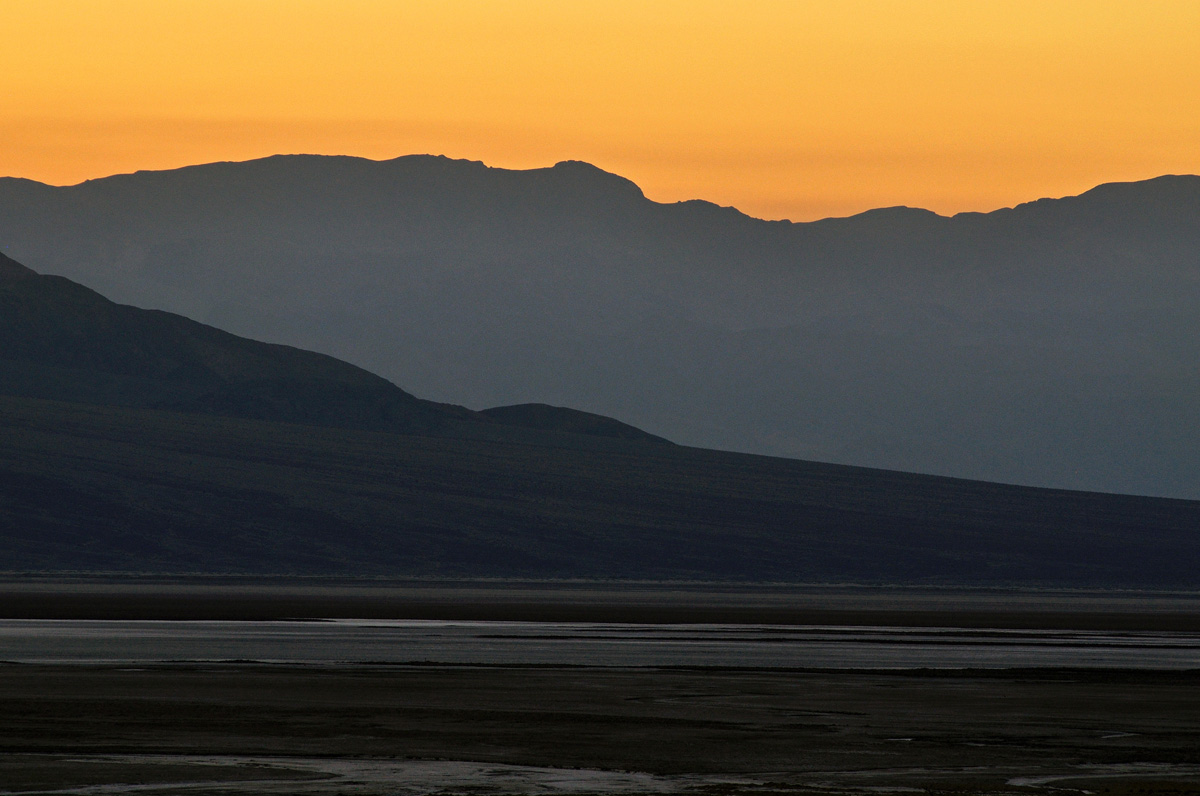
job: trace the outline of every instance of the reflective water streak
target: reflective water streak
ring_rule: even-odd
[[[673,625],[522,622],[386,621],[359,620],[242,622],[0,620],[0,660],[17,662],[126,663],[191,660],[284,662],[314,664],[365,663],[535,664],[594,666],[705,666],[851,669],[1065,667],[1159,669],[1200,669],[1200,634],[1191,633],[871,627],[684,624]]]

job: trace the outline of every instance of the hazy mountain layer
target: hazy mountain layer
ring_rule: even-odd
[[[67,275],[124,302],[179,312],[243,335],[319,350],[377,372],[419,395],[478,407],[531,402],[566,405],[617,417],[683,443],[1004,481],[1200,498],[1200,334],[1200,177],[1173,177],[1097,188],[1081,196],[950,218],[901,207],[808,224],[760,221],[702,202],[663,205],[647,200],[633,183],[578,162],[522,173],[426,156],[385,161],[301,156],[120,176],[59,189],[21,180],[0,180],[0,247],[37,269]]]

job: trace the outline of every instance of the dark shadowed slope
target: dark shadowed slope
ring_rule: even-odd
[[[176,315],[114,304],[93,291],[61,277],[42,276],[0,254],[0,393],[102,404],[164,408],[232,416],[347,427],[398,430],[429,430],[476,418],[466,409],[419,400],[379,377],[325,355],[244,339]]]
[[[627,180],[579,162],[522,172],[427,156],[376,162],[352,158],[291,156],[114,177],[60,189],[22,180],[0,180],[0,248],[37,269],[67,275],[119,301],[171,310],[240,334],[329,353],[400,383],[418,395],[481,407],[538,402],[599,412],[686,444],[1032,484],[1200,498],[1200,377],[1195,376],[1200,354],[1200,178],[1184,176],[1101,186],[1080,196],[949,218],[916,209],[894,208],[807,224],[761,221],[703,202],[658,205]]]
[[[497,427],[530,428],[550,432],[650,440],[659,439],[612,419],[564,408],[538,414],[538,422],[530,423],[525,412],[500,409],[488,416],[459,407],[417,399],[385,380],[356,367],[321,354],[244,339],[176,315],[114,304],[95,292],[61,277],[43,276],[0,254],[0,393],[106,405],[146,407],[337,427],[428,433],[521,437],[519,431],[505,432]]]
[[[1024,488],[616,440],[587,450],[563,445],[318,428],[208,416],[0,397],[0,559],[8,570],[289,573],[423,577],[619,578],[921,584],[1200,587],[1200,503]]]

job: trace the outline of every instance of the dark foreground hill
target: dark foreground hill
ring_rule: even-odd
[[[0,253],[0,394],[109,405],[154,408],[335,427],[446,434],[501,434],[520,439],[520,431],[503,432],[495,426],[532,427],[542,431],[658,439],[615,420],[565,408],[531,414],[528,407],[501,407],[486,415],[455,406],[418,399],[374,374],[322,354],[245,339],[173,314],[115,304],[91,290],[61,277],[40,275]]]
[[[1120,586],[1151,588],[1200,586],[1200,503],[1025,488],[617,440],[596,440],[594,447],[332,429],[133,408],[91,406],[0,396],[0,560],[6,570],[573,578],[724,579],[754,581]]]
[[[66,278],[40,275],[0,254],[0,393],[102,404],[149,407],[334,426],[399,430],[431,429],[473,419],[470,411],[417,399],[379,377],[325,355],[247,340],[173,314],[118,305]]]
[[[241,335],[321,351],[377,373],[419,396],[472,407],[541,402],[602,413],[683,444],[1042,486],[1200,498],[1200,375],[1200,177],[1180,176],[1101,186],[1077,196],[949,217],[909,208],[879,209],[850,218],[799,224],[762,221],[704,202],[656,203],[627,180],[580,162],[520,172],[424,155],[379,162],[343,157],[289,156],[111,177],[64,188],[0,178],[0,249],[36,270],[68,276],[118,301],[175,312]]]

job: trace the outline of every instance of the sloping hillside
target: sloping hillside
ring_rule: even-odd
[[[619,421],[566,408],[538,413],[536,423],[530,423],[527,409],[500,407],[485,416],[457,406],[420,400],[379,377],[326,355],[244,339],[174,314],[119,305],[65,278],[40,275],[0,254],[0,393],[106,405],[146,407],[325,426],[411,432],[522,437],[522,427],[549,432],[659,440]]]
[[[598,440],[591,446],[353,431],[189,414],[0,397],[0,560],[6,570],[558,578],[590,578],[1059,586],[1200,587],[1200,503],[1033,489],[616,440]]]

